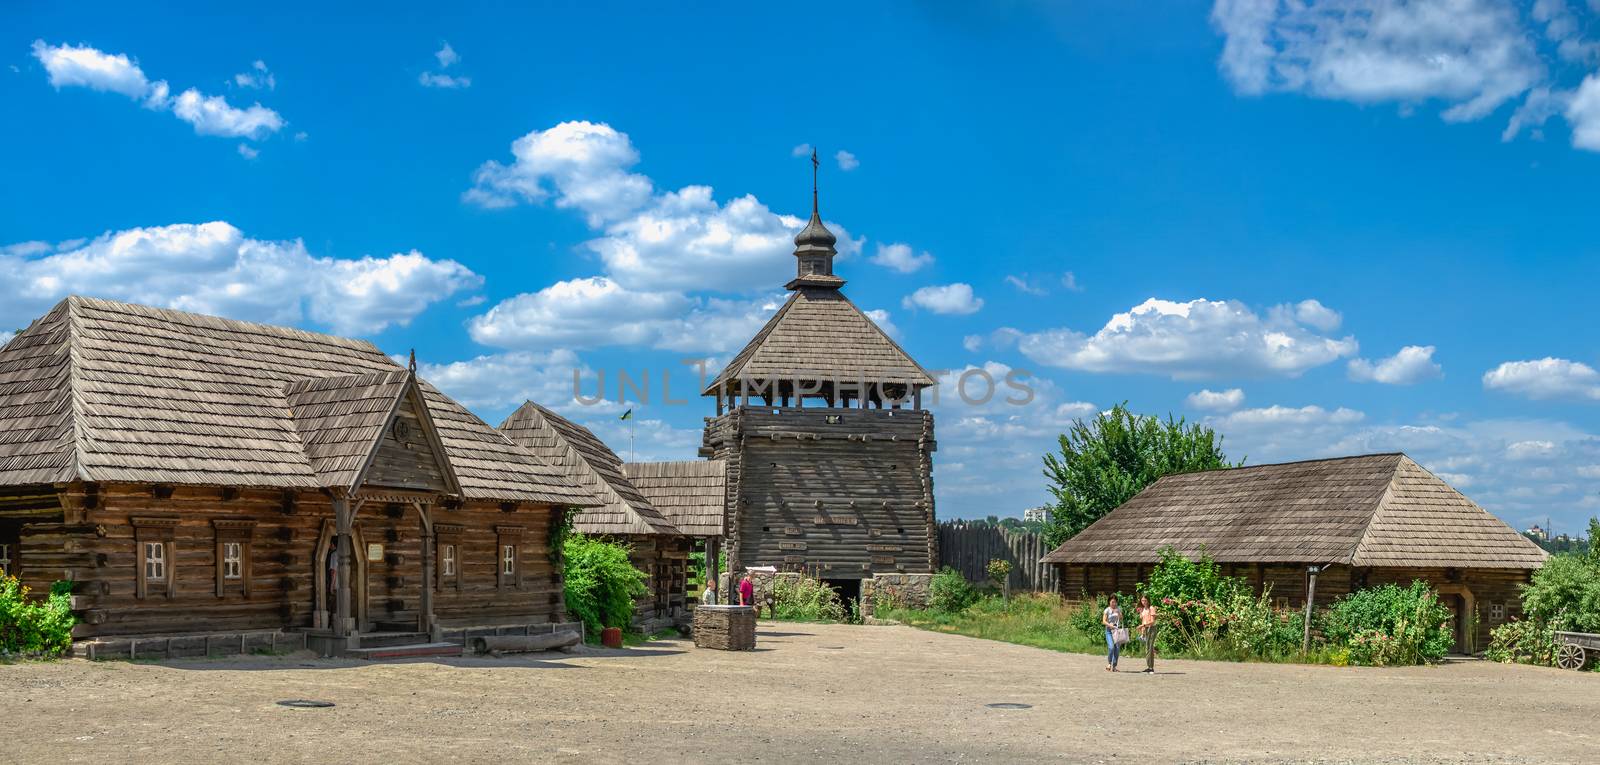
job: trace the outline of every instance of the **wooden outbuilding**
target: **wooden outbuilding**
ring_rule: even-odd
[[[1133,593],[1167,545],[1187,556],[1209,555],[1227,574],[1245,578],[1257,591],[1268,590],[1278,606],[1303,608],[1309,589],[1318,608],[1358,588],[1422,580],[1439,592],[1442,602],[1453,610],[1457,651],[1477,651],[1487,645],[1489,630],[1522,613],[1519,588],[1546,559],[1544,551],[1402,453],[1389,453],[1205,471],[1164,477],[1042,558],[1059,566],[1063,596]]]
[[[848,599],[855,597],[860,580],[878,573],[932,573],[937,560],[932,468],[935,445],[933,414],[922,407],[922,391],[937,381],[840,291],[846,280],[834,275],[835,237],[820,220],[814,191],[813,215],[796,239],[797,276],[785,286],[791,293],[785,304],[702,392],[715,399],[717,417],[706,422],[701,456],[724,461],[727,471],[726,533],[728,565],[734,575],[746,567],[771,565],[786,571],[805,572],[834,583]]]
[[[564,471],[569,479],[595,496],[600,503],[579,513],[573,520],[574,528],[583,534],[606,538],[627,545],[633,565],[648,576],[647,592],[635,601],[634,626],[646,632],[654,631],[687,616],[686,588],[688,555],[693,541],[665,517],[625,474],[622,460],[587,428],[543,406],[530,401],[523,404],[498,427],[509,439],[533,452],[545,462]]]
[[[37,592],[70,580],[79,639],[284,631],[329,654],[387,642],[437,642],[447,629],[565,624],[562,577],[548,544],[551,524],[572,507],[595,504],[589,493],[484,422],[366,341],[105,300],[70,296],[0,348],[0,537],[10,569]]]
[[[692,551],[697,550],[706,554],[707,575],[711,581],[718,576],[718,556],[723,535],[726,497],[726,465],[718,459],[662,462],[624,463],[624,473],[634,485],[690,542]],[[688,592],[688,599],[698,601],[698,592]]]

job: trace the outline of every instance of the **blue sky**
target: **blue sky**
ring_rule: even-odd
[[[1574,531],[1600,504],[1600,373],[1591,303],[1599,268],[1595,181],[1600,175],[1600,35],[1591,1],[1314,2],[1308,9],[1234,0],[1139,9],[1120,4],[812,4],[802,16],[735,5],[690,7],[580,4],[446,11],[281,4],[260,12],[20,4],[0,14],[0,290],[0,336],[73,291],[369,337],[392,354],[415,348],[429,378],[493,422],[530,396],[573,412],[624,453],[629,439],[617,407],[571,404],[572,373],[674,371],[674,395],[688,397],[691,356],[726,361],[780,302],[793,265],[787,240],[809,204],[808,144],[822,154],[822,213],[848,245],[837,266],[855,303],[874,312],[927,368],[1030,371],[1037,396],[1028,406],[940,404],[935,482],[942,517],[1009,515],[1046,500],[1038,462],[1066,423],[1126,399],[1137,411],[1202,420],[1224,433],[1228,451],[1253,463],[1402,449],[1519,528],[1548,517]],[[692,458],[709,401],[640,407],[635,446],[639,459]]]

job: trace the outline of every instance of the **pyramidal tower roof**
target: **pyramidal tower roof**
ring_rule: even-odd
[[[728,384],[742,380],[809,379],[901,383],[915,389],[936,384],[931,374],[917,363],[867,315],[843,295],[840,289],[846,281],[833,273],[837,239],[821,220],[817,189],[816,174],[820,164],[813,149],[813,209],[810,219],[794,239],[798,275],[785,286],[792,294],[784,305],[702,392],[711,396]]]

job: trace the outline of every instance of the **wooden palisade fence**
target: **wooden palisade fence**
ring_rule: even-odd
[[[1012,591],[1054,592],[1058,590],[1059,576],[1055,566],[1039,562],[1048,551],[1041,534],[1010,530],[984,524],[975,524],[957,521],[939,523],[940,566],[957,569],[970,581],[978,583],[988,582],[986,567],[989,561],[997,558],[1011,561],[1013,568],[1009,578]]]

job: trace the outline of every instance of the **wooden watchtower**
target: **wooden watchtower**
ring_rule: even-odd
[[[840,291],[846,281],[833,273],[836,237],[821,223],[814,184],[812,217],[796,238],[797,276],[785,286],[792,293],[784,305],[702,393],[716,400],[717,417],[707,418],[701,455],[722,460],[727,464],[725,536],[729,569],[735,574],[748,567],[770,565],[832,581],[849,595],[863,579],[878,573],[932,573],[938,558],[931,470],[935,447],[933,415],[922,407],[922,391],[936,380]]]

